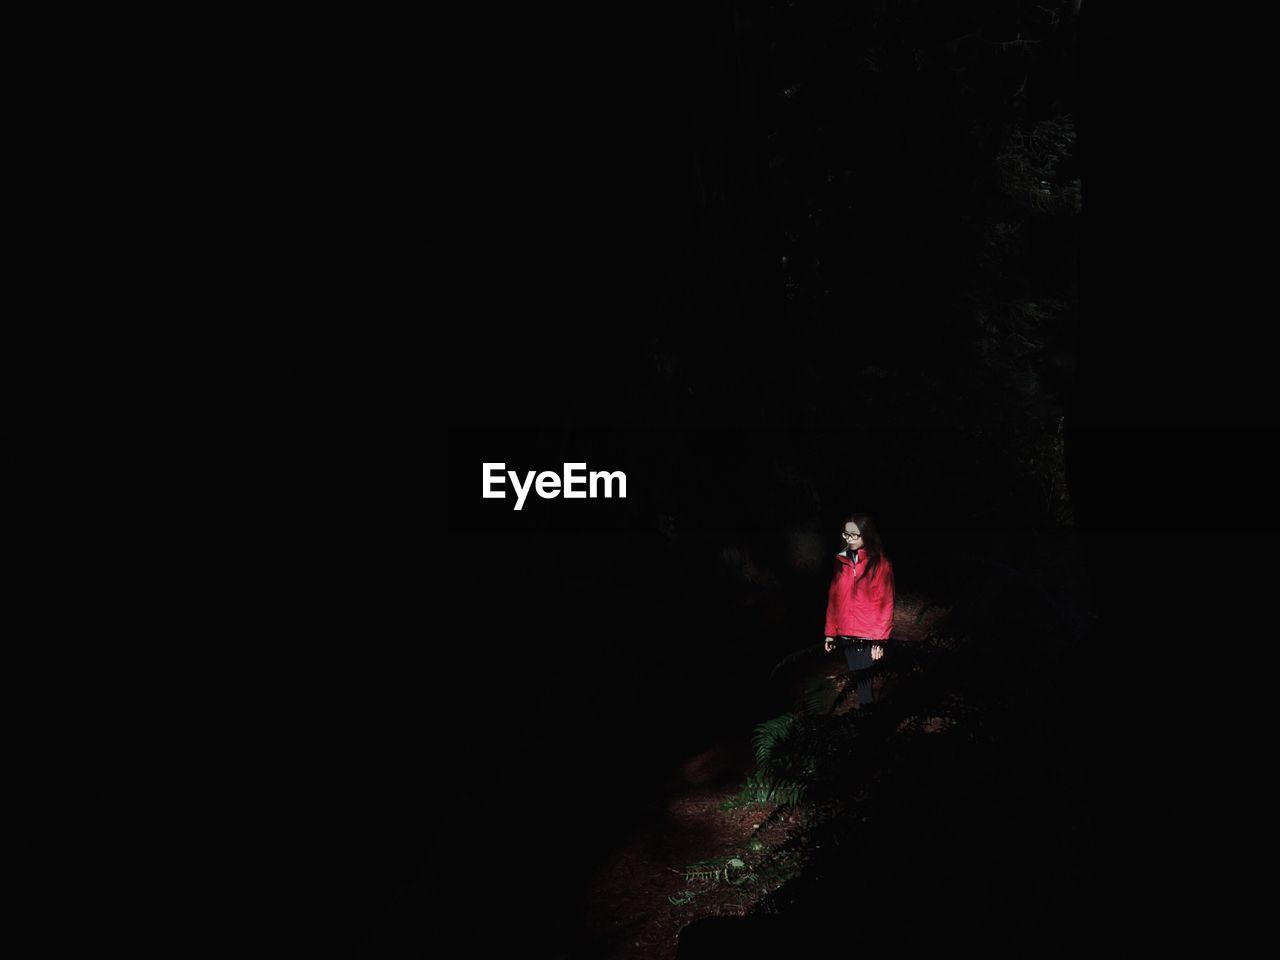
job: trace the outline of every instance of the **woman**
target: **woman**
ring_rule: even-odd
[[[832,651],[838,638],[845,643],[845,655],[850,670],[864,669],[882,656],[883,648],[875,641],[889,639],[892,628],[895,590],[892,566],[884,554],[878,533],[872,519],[864,513],[855,513],[845,521],[842,534],[847,547],[838,554],[829,592],[825,633],[825,650]],[[872,682],[868,676],[857,683],[858,707],[875,701]]]

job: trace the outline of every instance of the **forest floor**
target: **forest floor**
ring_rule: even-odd
[[[680,930],[698,918],[709,916],[745,916],[772,888],[759,884],[701,883],[687,879],[686,868],[705,861],[736,857],[747,863],[760,860],[761,853],[786,840],[799,825],[799,813],[789,812],[763,826],[777,806],[776,802],[725,808],[725,803],[738,795],[756,767],[749,728],[711,744],[681,763],[665,785],[669,800],[661,817],[640,828],[614,851],[588,883],[585,928],[591,947],[587,955],[604,959],[675,960]],[[921,618],[922,602],[900,596],[891,643],[917,643],[940,627],[946,612],[933,607]],[[822,676],[833,683],[846,668],[839,651],[797,672],[787,687],[797,698],[808,683]],[[875,697],[878,702],[893,693],[876,677]],[[856,693],[834,711],[839,716],[856,707]],[[925,722],[922,732],[935,732],[937,727]]]

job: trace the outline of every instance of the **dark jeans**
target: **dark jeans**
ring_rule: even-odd
[[[844,648],[845,657],[850,670],[863,669],[872,665],[872,640],[861,638],[853,638],[841,636],[839,640],[849,642]],[[859,706],[874,702],[874,695],[871,678],[867,677],[857,682],[857,694]]]

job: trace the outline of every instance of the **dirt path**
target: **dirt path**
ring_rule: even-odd
[[[737,736],[715,742],[682,763],[667,783],[668,803],[662,815],[627,839],[589,881],[585,928],[593,945],[586,955],[603,960],[675,960],[680,929],[702,916],[743,915],[769,890],[759,885],[701,884],[686,879],[685,867],[712,858],[738,857],[747,862],[759,860],[759,849],[778,845],[799,822],[796,813],[787,814],[762,829],[758,828],[778,805],[758,804],[723,810],[720,805],[738,794],[755,767],[749,728]],[[940,611],[918,624],[914,622],[919,605],[900,604],[894,630],[895,642],[918,642],[941,621]],[[838,653],[802,672],[788,685],[797,696],[809,680],[836,675],[846,667]],[[856,706],[855,694],[836,712],[841,715]],[[702,891],[687,902],[671,903],[689,891]],[[877,679],[876,698],[887,692]]]
[[[718,805],[737,794],[755,765],[746,735],[739,742],[721,741],[685,761],[668,785],[669,802],[662,817],[630,837],[592,879],[586,927],[598,950],[592,956],[660,960],[675,958],[679,930],[692,920],[709,915],[743,915],[760,894],[758,888],[740,888],[724,883],[711,886],[687,903],[676,905],[669,900],[700,885],[686,881],[684,867],[707,858],[731,856],[756,859],[748,844],[753,839],[770,845],[782,839],[794,821],[785,818],[761,831],[756,828],[777,805],[754,805],[726,811]]]

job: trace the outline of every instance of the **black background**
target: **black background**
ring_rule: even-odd
[[[874,507],[905,577],[924,577],[954,549],[1016,552],[1026,533],[991,520],[961,439],[923,424],[915,436],[885,438],[882,406],[851,417],[839,386],[822,393],[816,414],[797,400],[808,375],[832,385],[865,359],[946,372],[957,349],[943,291],[967,270],[962,238],[930,230],[932,194],[900,204],[937,165],[927,133],[907,154],[875,141],[850,145],[883,182],[882,205],[862,214],[879,228],[906,222],[905,232],[844,253],[870,285],[839,291],[851,321],[807,327],[782,322],[778,199],[768,164],[771,92],[781,84],[764,46],[769,12],[713,7],[698,13],[612,14],[593,24],[540,12],[463,47],[475,53],[429,88],[425,151],[444,166],[421,174],[422,202],[404,234],[421,287],[402,309],[415,334],[359,335],[358,419],[343,419],[341,459],[324,488],[341,498],[349,481],[369,510],[342,509],[333,570],[318,578],[305,615],[333,645],[317,656],[327,683],[297,736],[320,750],[313,763],[330,832],[301,913],[309,933],[419,952],[448,934],[550,957],[574,941],[580,878],[659,797],[656,778],[709,731],[756,722],[775,703],[752,683],[801,637],[824,584],[791,583],[781,629],[719,596],[710,557],[721,543],[743,543],[767,556],[780,553],[779,511],[801,509],[759,481],[778,461],[800,462],[824,497],[816,519],[829,528],[852,496]],[[1099,617],[1064,669],[1097,832],[1096,911],[1082,926],[1152,933],[1128,898],[1133,885],[1156,886],[1168,849],[1148,832],[1164,742],[1142,722],[1144,689],[1124,667],[1144,664],[1161,613],[1142,599],[1168,523],[1154,480],[1173,420],[1154,414],[1164,371],[1151,361],[1149,328],[1164,273],[1134,251],[1160,239],[1161,205],[1132,186],[1147,175],[1144,114],[1125,93],[1120,43],[1093,9],[1081,17],[1076,86],[1060,93],[1077,114],[1087,206],[1078,239],[1079,325],[1065,422],[1069,483]],[[629,474],[628,501],[481,501],[480,463],[499,460],[522,472],[576,460]],[[683,405],[639,388],[654,351],[698,371]],[[933,445],[912,483],[863,452]],[[672,489],[683,491],[683,550],[665,543],[653,519]],[[691,151],[729,195],[700,220]],[[924,256],[901,256],[924,236]],[[744,691],[722,709],[722,690]],[[371,553],[353,564],[345,548]]]
[[[85,876],[108,883],[136,822],[161,851],[140,896],[111,920],[145,936],[177,923],[176,941],[425,953],[449,935],[553,957],[574,939],[579,878],[656,802],[659,775],[707,735],[757,722],[777,705],[755,681],[817,626],[823,577],[787,577],[767,607],[743,605],[715,570],[725,543],[771,559],[786,553],[783,525],[813,520],[825,532],[847,510],[866,506],[879,520],[901,578],[926,584],[958,548],[1005,558],[1028,548],[1025,528],[1000,524],[965,439],[920,415],[915,432],[898,429],[921,375],[938,374],[943,402],[964,384],[946,291],[966,275],[965,236],[938,230],[953,182],[919,193],[922,176],[937,172],[947,110],[915,140],[848,142],[873,180],[857,219],[878,231],[820,242],[850,279],[823,323],[784,322],[783,221],[799,195],[780,193],[769,167],[783,70],[768,45],[786,5],[719,5],[690,9],[505,11],[499,21],[447,12],[431,23],[425,46],[390,42],[385,23],[312,45],[283,30],[259,52],[278,69],[216,81],[185,102],[202,117],[231,92],[230,136],[194,138],[207,174],[184,210],[210,227],[197,260],[172,254],[170,280],[201,318],[191,349],[167,350],[163,390],[144,390],[137,407],[154,412],[170,397],[196,401],[145,440],[154,469],[105,478],[85,513],[102,522],[104,500],[160,509],[143,640],[111,656],[99,646],[67,685],[66,647],[33,657],[43,734],[30,740],[41,771],[36,841],[35,898],[54,925]],[[1166,593],[1183,499],[1201,491],[1175,458],[1184,437],[1186,334],[1170,320],[1196,305],[1194,264],[1170,227],[1166,183],[1180,177],[1177,155],[1152,163],[1171,106],[1185,101],[1176,78],[1151,93],[1143,52],[1159,46],[1088,8],[1080,15],[1075,75],[1060,95],[1076,116],[1085,204],[1078,237],[1050,238],[1046,263],[1071,250],[1081,303],[1065,397],[1067,477],[1097,616],[1063,668],[1100,854],[1093,873],[1099,920],[1145,942],[1177,931],[1131,893],[1176,894],[1173,865],[1186,849],[1155,829],[1197,789],[1173,774],[1185,736],[1149,720],[1176,690],[1165,643],[1180,624]],[[498,460],[523,473],[575,460],[628,473],[627,501],[481,501],[480,463]],[[102,697],[93,666],[119,666],[140,695],[109,696],[126,738],[109,735],[75,708]],[[869,361],[901,372],[885,391],[844,389],[844,376]],[[655,356],[686,371],[692,392],[654,392]],[[819,494],[816,502],[767,480],[788,464]],[[817,35],[789,35],[792,53],[821,45]],[[868,126],[884,135],[897,116],[888,108]],[[662,532],[661,515],[679,515],[674,542]],[[792,156],[817,156],[793,133]],[[894,457],[925,449],[908,471]]]

